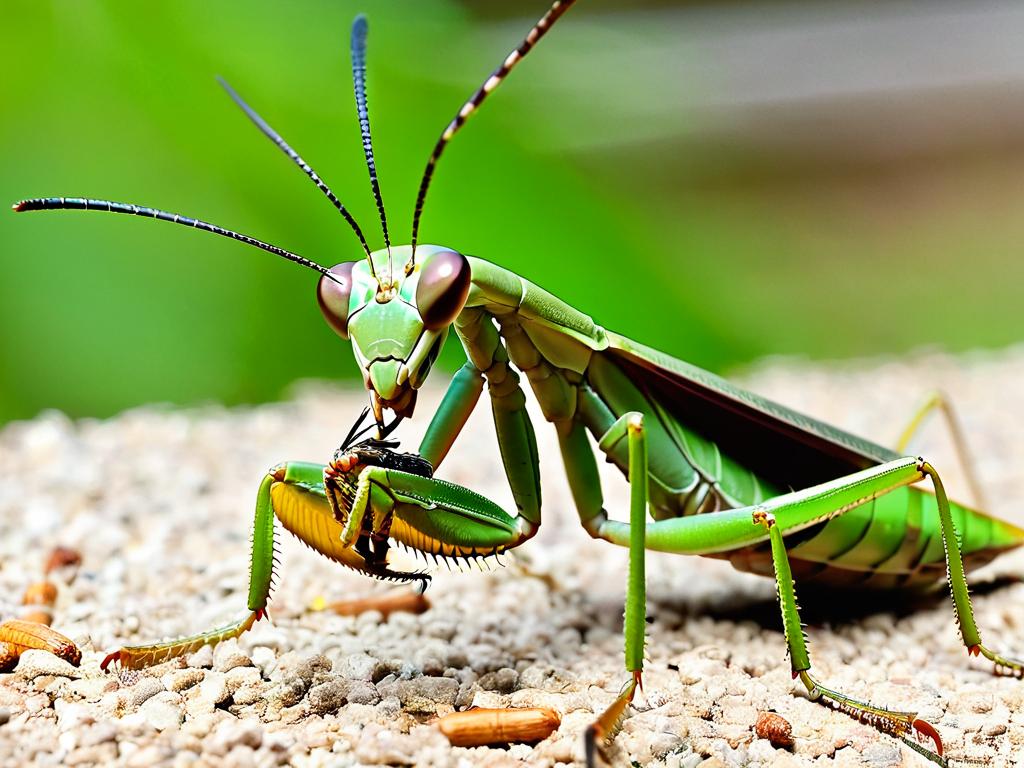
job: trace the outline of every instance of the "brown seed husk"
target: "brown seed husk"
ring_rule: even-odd
[[[45,561],[44,572],[48,574],[54,570],[67,566],[75,566],[80,564],[82,559],[81,554],[76,550],[68,547],[60,546],[56,546],[50,553]]]
[[[30,585],[26,590],[21,601],[23,605],[36,605],[51,606],[55,603],[57,596],[57,587],[53,582],[47,581],[42,581]]]
[[[450,714],[436,721],[437,725],[453,746],[466,747],[514,743],[531,743],[545,739],[559,727],[561,721],[558,713],[549,708],[490,709],[480,708]]]
[[[0,673],[11,672],[19,661],[20,653],[15,647],[8,643],[4,642],[0,642]]]
[[[788,748],[793,746],[792,728],[790,723],[778,714],[770,712],[759,712],[754,729],[758,738],[765,739],[775,746]]]
[[[53,616],[51,611],[38,609],[24,613],[21,618],[24,621],[49,626],[52,622]]]
[[[431,607],[431,603],[425,595],[404,589],[387,593],[377,597],[371,597],[355,600],[341,601],[324,605],[323,609],[332,611],[340,615],[353,616],[372,610],[379,611],[385,619],[392,613],[403,612],[418,614],[424,613]]]
[[[0,641],[9,645],[19,654],[25,650],[32,649],[40,649],[50,652],[77,667],[81,660],[81,652],[70,639],[43,624],[20,620],[9,620],[0,625]]]

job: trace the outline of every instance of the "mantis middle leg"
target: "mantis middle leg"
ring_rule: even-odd
[[[633,412],[622,415],[611,427],[605,438],[616,441],[626,437],[628,443],[630,491],[629,564],[623,631],[625,666],[630,676],[617,697],[599,718],[586,729],[585,736],[585,750],[587,765],[594,766],[597,752],[615,736],[636,691],[642,684],[646,622],[646,579],[645,568],[648,483],[647,446],[642,413]]]

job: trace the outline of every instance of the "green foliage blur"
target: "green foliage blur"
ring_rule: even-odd
[[[834,358],[902,352],[925,344],[959,349],[1010,344],[1024,333],[1020,303],[1024,152],[1017,137],[982,138],[918,153],[906,135],[865,137],[839,121],[800,126],[801,105],[780,100],[771,110],[717,109],[720,82],[713,68],[680,65],[725,55],[695,34],[719,6],[664,3],[630,5],[581,0],[461,132],[440,163],[423,218],[422,241],[445,244],[516,270],[616,330],[705,367],[721,371],[771,353]],[[424,0],[210,3],[199,0],[131,5],[113,0],[6,3],[0,38],[5,74],[0,84],[0,200],[45,196],[90,196],[159,207],[236,229],[327,264],[359,258],[358,242],[328,202],[246,119],[213,80],[220,73],[304,156],[349,207],[376,248],[383,245],[359,141],[349,70],[348,29],[358,11],[369,13],[369,98],[377,160],[394,240],[407,242],[414,193],[433,142],[457,109],[546,8],[546,0],[510,4]],[[155,221],[93,212],[0,213],[0,422],[56,407],[74,416],[103,416],[140,403],[257,402],[281,397],[291,382],[309,377],[359,379],[350,350],[322,321],[314,300],[315,275],[247,246]],[[764,7],[729,4],[721,12],[731,23]],[[442,365],[453,369],[462,352],[450,342]],[[801,128],[821,142],[792,138]]]

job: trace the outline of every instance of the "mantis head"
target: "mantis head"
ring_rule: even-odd
[[[364,378],[381,439],[403,418],[412,414],[417,390],[428,374],[455,319],[465,305],[471,285],[471,267],[465,256],[449,248],[417,244],[421,215],[435,167],[449,141],[575,0],[555,0],[549,10],[461,107],[439,136],[425,167],[414,206],[410,246],[392,246],[374,158],[366,94],[366,43],[368,26],[364,16],[355,18],[351,35],[352,70],[358,119],[366,162],[386,248],[372,252],[360,227],[339,199],[301,156],[222,79],[220,84],[251,121],[304,172],[344,218],[359,240],[366,260],[344,262],[329,269],[312,260],[244,234],[191,217],[146,206],[88,198],[51,197],[23,200],[13,205],[15,211],[67,209],[101,211],[153,218],[227,237],[258,248],[320,273],[317,293],[319,305],[329,325],[344,339],[349,339]],[[391,409],[397,418],[385,429],[383,409]]]
[[[327,322],[340,337],[351,341],[354,354],[370,395],[375,417],[381,424],[383,408],[388,408],[401,417],[411,416],[415,403],[416,391],[425,380],[447,336],[449,328],[465,304],[471,283],[470,265],[465,256],[449,248],[425,245],[417,249],[417,260],[412,262],[410,246],[374,251],[367,260],[339,263],[320,278],[317,289],[318,304]],[[405,269],[394,271],[387,265],[396,258],[407,257]]]
[[[352,30],[352,63],[356,102],[364,152],[383,233],[386,249],[370,252],[358,226],[346,215],[366,252],[366,261],[338,264],[321,277],[318,288],[319,305],[329,324],[339,335],[352,341],[354,354],[363,373],[378,426],[383,429],[383,408],[390,408],[398,418],[412,415],[416,391],[425,379],[447,335],[448,329],[466,303],[471,283],[471,267],[465,256],[445,247],[424,245],[417,248],[420,220],[429,187],[439,158],[452,138],[562,14],[573,4],[574,0],[556,0],[549,10],[460,108],[439,136],[425,167],[415,201],[410,246],[392,247],[374,159],[365,92],[366,20],[358,16]],[[397,275],[393,265],[404,261],[406,267]]]

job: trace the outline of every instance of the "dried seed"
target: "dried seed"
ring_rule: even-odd
[[[792,728],[790,723],[778,714],[770,712],[759,712],[754,728],[757,737],[768,740],[773,746],[789,748],[793,746]]]
[[[431,606],[429,599],[424,595],[404,589],[384,594],[380,596],[332,603],[325,603],[322,599],[315,601],[313,606],[314,610],[329,610],[343,616],[355,616],[371,610],[379,611],[385,619],[392,613],[401,612],[420,614],[428,610]]]
[[[27,588],[23,596],[22,601],[22,605],[40,605],[51,606],[55,603],[57,595],[57,587],[53,582],[47,581],[33,583]]]
[[[436,724],[452,745],[466,747],[524,742],[531,743],[545,739],[560,726],[560,715],[549,708],[490,709],[480,708],[451,714],[437,720]]]
[[[68,547],[60,546],[56,546],[51,552],[47,558],[44,567],[44,572],[48,574],[52,571],[66,566],[79,565],[82,559],[80,553],[76,550]]]
[[[81,660],[81,652],[70,639],[42,624],[19,620],[9,620],[0,625],[0,641],[12,647],[17,654],[29,649],[40,649],[50,652],[77,667]]]
[[[53,617],[51,611],[38,609],[24,613],[21,618],[24,621],[49,626],[52,622]]]
[[[4,642],[0,642],[0,672],[9,672],[14,669],[18,662],[21,654],[11,644]]]

